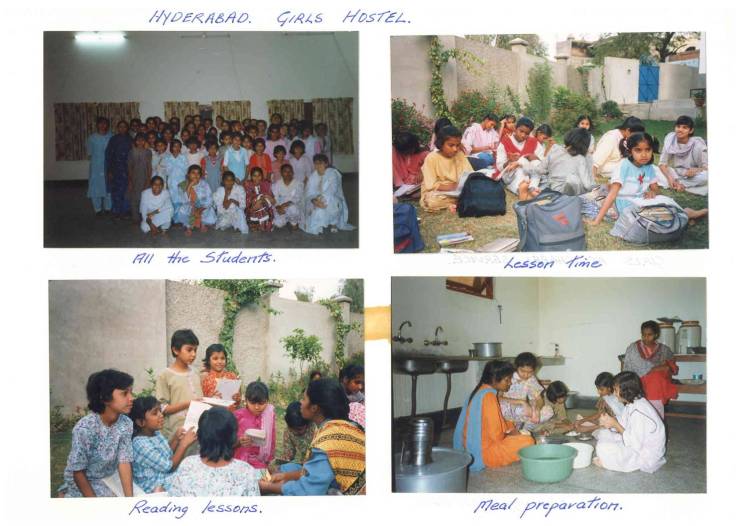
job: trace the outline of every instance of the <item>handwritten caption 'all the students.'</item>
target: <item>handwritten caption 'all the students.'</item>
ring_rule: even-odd
[[[235,251],[227,250],[212,250],[204,253],[196,257],[188,253],[184,253],[179,249],[168,254],[161,260],[171,265],[180,265],[197,263],[202,264],[220,264],[249,265],[267,263],[273,263],[276,261],[272,253],[266,251],[255,253],[247,253],[242,250]],[[131,263],[135,265],[147,265],[155,263],[157,254],[153,252],[138,252],[132,259]]]
[[[376,10],[351,9],[332,14],[318,11],[298,11],[284,10],[275,17],[274,22],[279,28],[290,29],[295,27],[299,28],[325,24],[364,25],[373,25],[378,24],[387,25],[410,24],[410,19],[404,12],[391,10]],[[212,27],[245,26],[261,20],[246,11],[183,11],[176,9],[155,9],[148,20],[149,24],[164,26],[171,25],[198,27]]]

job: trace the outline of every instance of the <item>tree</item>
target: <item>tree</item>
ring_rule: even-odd
[[[528,53],[532,55],[544,58],[548,56],[548,51],[546,45],[542,42],[537,34],[492,34],[490,35],[467,35],[466,38],[480,42],[490,46],[505,49],[510,49],[509,43],[516,38],[521,38],[528,42]]]
[[[322,345],[319,339],[316,335],[306,335],[303,329],[295,328],[292,332],[293,334],[285,337],[280,340],[284,347],[287,355],[293,360],[298,362],[299,370],[299,378],[303,377],[303,371],[304,363],[314,363],[319,361],[322,350]]]
[[[535,65],[529,72],[527,89],[528,99],[528,103],[525,109],[525,114],[529,115],[538,122],[547,122],[550,115],[553,93],[553,82],[551,66],[547,63],[543,62]]]
[[[314,294],[314,287],[300,287],[295,290],[294,293],[296,297],[297,301],[310,303],[313,302]]]
[[[339,289],[339,294],[349,297],[352,301],[351,306],[351,312],[363,313],[364,305],[364,291],[363,280],[359,279],[345,279],[340,282]]]
[[[605,57],[612,57],[636,59],[646,62],[665,62],[667,57],[676,54],[685,48],[692,39],[700,37],[698,32],[644,32],[640,33],[610,33],[602,34],[600,40],[592,45],[593,61],[601,65]]]

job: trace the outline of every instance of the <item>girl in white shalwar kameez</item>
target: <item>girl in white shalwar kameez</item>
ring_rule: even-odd
[[[142,218],[141,225],[141,230],[145,233],[151,232],[152,235],[165,232],[170,227],[173,214],[173,208],[169,191],[164,189],[165,183],[161,176],[155,175],[151,180],[151,187],[142,191],[139,210]]]
[[[213,195],[213,200],[217,215],[216,230],[223,230],[231,228],[238,230],[243,234],[248,234],[249,230],[245,217],[246,195],[242,186],[236,184],[235,175],[229,171],[223,172],[221,186],[217,189]]]
[[[275,227],[283,227],[288,224],[294,229],[298,228],[302,221],[303,217],[301,207],[304,197],[304,187],[303,182],[295,178],[293,167],[289,164],[284,164],[281,168],[281,179],[273,183],[272,190],[276,200],[275,211],[273,222]]]
[[[342,189],[342,176],[337,169],[329,167],[329,162],[325,154],[317,154],[314,158],[315,170],[310,176],[306,186],[305,201],[306,218],[305,231],[310,234],[319,235],[325,228],[330,227],[332,232],[339,230],[351,230],[355,228],[347,223],[348,217],[348,209]]]
[[[644,397],[644,392],[639,376],[630,371],[625,371],[614,377],[614,393],[625,406],[623,414],[618,419],[606,414],[601,415],[600,424],[604,429],[597,431],[596,464],[611,471],[630,472],[639,470],[652,474],[665,464],[666,436],[665,426],[657,411]]]

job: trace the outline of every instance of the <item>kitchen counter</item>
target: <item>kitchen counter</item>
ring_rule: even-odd
[[[392,357],[393,361],[398,360],[416,359],[438,361],[468,361],[485,362],[495,360],[500,360],[512,362],[516,356],[484,357],[476,357],[469,355],[430,354],[415,352],[393,352]],[[565,357],[561,356],[557,357],[547,356],[548,357],[538,356],[540,365],[565,365]]]

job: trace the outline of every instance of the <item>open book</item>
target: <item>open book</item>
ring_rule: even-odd
[[[220,398],[224,400],[230,400],[233,404],[233,396],[239,392],[241,384],[241,380],[237,379],[227,379],[221,378],[217,380],[217,385],[216,389],[220,394]]]
[[[111,475],[102,479],[106,486],[118,497],[125,497],[122,483],[118,471],[116,471]],[[147,494],[137,485],[133,481],[133,496],[142,496]]]
[[[185,420],[182,427],[187,430],[194,428],[197,432],[199,419],[203,412],[209,410],[212,406],[207,403],[193,400],[190,403]]]
[[[394,192],[394,196],[397,197],[405,196],[413,194],[421,188],[421,183],[412,185],[405,184],[401,186]]]
[[[202,402],[203,402],[212,406],[218,406],[227,408],[235,404],[233,400],[228,400],[217,398],[203,397]]]

